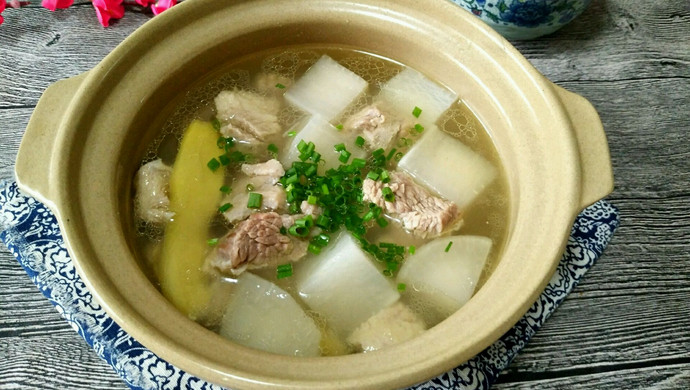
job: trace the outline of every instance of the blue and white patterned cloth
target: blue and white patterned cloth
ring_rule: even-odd
[[[160,358],[131,337],[108,316],[94,299],[76,272],[65,246],[55,217],[47,207],[18,190],[16,183],[0,183],[0,238],[14,255],[35,284],[79,334],[116,372],[133,389],[220,389],[218,385],[211,384],[184,372]],[[539,298],[521,320],[495,343],[469,361],[452,370],[429,381],[410,388],[415,390],[470,389],[488,389],[506,367],[565,298],[602,253],[619,224],[618,209],[605,201],[600,201],[586,209],[577,217],[558,269]]]

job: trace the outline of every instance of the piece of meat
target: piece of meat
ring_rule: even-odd
[[[380,148],[387,149],[391,146],[402,129],[411,127],[406,121],[395,118],[393,115],[389,114],[377,104],[373,104],[365,107],[358,112],[349,117],[343,124],[343,128],[349,131],[353,131],[361,134],[365,141],[365,146],[372,150],[375,150]]]
[[[258,143],[264,143],[276,136],[282,131],[278,119],[278,115],[280,108],[280,103],[278,99],[261,95],[257,93],[246,91],[235,90],[233,91],[222,91],[216,96],[215,101],[217,116],[222,125],[220,131],[225,137],[232,137],[241,142]]]
[[[285,173],[283,168],[278,160],[273,159],[263,163],[251,164],[242,164],[241,171],[247,176],[238,178],[233,184],[230,192],[220,203],[221,206],[226,203],[234,205],[222,215],[231,223],[245,219],[250,215],[258,211],[272,211],[285,212],[287,208],[286,194],[282,187],[275,185]],[[250,209],[246,207],[249,197],[249,192],[254,192],[262,194],[262,205],[260,209]],[[250,191],[246,190],[248,185],[254,188]]]
[[[312,217],[316,217],[322,214],[322,212],[323,212],[321,207],[317,205],[312,205],[305,200],[300,203],[300,208],[303,214],[307,215],[311,215]]]
[[[274,211],[265,213],[254,213],[247,219],[239,223],[237,227],[220,240],[216,248],[206,261],[208,265],[222,274],[238,275],[247,269],[255,269],[277,264],[277,262],[296,261],[307,254],[307,242],[280,233],[280,228],[285,227],[283,217]]]
[[[347,338],[347,342],[360,351],[369,352],[409,340],[417,336],[425,331],[426,327],[425,323],[403,303],[399,301],[382,310],[363,323]]]
[[[456,204],[434,195],[418,184],[406,173],[394,170],[390,175],[390,183],[384,183],[380,180],[376,181],[366,177],[363,183],[363,197],[365,201],[374,203],[383,209],[385,213],[397,219],[402,225],[406,229],[421,237],[433,237],[458,229],[462,221],[460,211]],[[389,187],[395,196],[392,202],[384,200],[383,187]]]
[[[270,96],[282,96],[288,87],[292,84],[292,80],[290,78],[274,73],[265,73],[261,72],[254,79],[254,88],[261,93]]]
[[[251,164],[242,164],[241,171],[246,175],[251,177],[256,176],[268,176],[272,182],[271,185],[277,183],[280,178],[286,173],[282,165],[279,161],[275,159],[271,159],[263,163]]]
[[[143,165],[136,173],[134,182],[135,190],[135,214],[137,218],[150,223],[163,224],[168,222],[174,217],[174,213],[169,210],[170,203],[168,195],[169,187],[169,182],[172,168],[164,164],[159,158]]]

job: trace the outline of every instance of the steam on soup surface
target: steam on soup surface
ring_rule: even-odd
[[[280,354],[303,356],[335,355],[374,350],[411,339],[451,315],[468,300],[494,267],[506,236],[508,209],[506,181],[490,137],[457,95],[414,70],[387,59],[353,50],[318,48],[294,48],[252,56],[205,80],[178,101],[134,178],[137,243],[147,272],[163,293],[179,310],[208,328],[239,344]]]

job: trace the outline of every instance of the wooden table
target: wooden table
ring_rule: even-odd
[[[629,389],[633,388],[690,389],[690,135],[690,2],[686,0],[595,0],[583,15],[554,35],[529,42],[515,42],[518,49],[550,80],[589,99],[599,111],[608,135],[617,187],[609,198],[622,212],[622,225],[602,258],[499,379],[496,389],[528,388],[533,389]],[[56,81],[90,69],[150,16],[132,11],[107,30],[99,25],[89,2],[79,2],[69,9],[52,13],[37,6],[4,12],[5,22],[0,28],[0,178],[12,178],[15,157],[25,126],[44,88]],[[40,294],[4,245],[0,251],[0,388],[29,389],[126,388],[110,367],[100,360]]]

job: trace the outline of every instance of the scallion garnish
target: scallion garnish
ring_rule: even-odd
[[[387,170],[382,170],[381,174],[380,172],[380,177],[383,183],[387,183],[390,182],[390,176]]]
[[[307,199],[308,204],[313,205],[315,205],[317,202],[317,197],[313,195],[309,195]]]
[[[397,150],[398,149],[395,148],[391,149],[386,157],[386,160],[391,160],[395,154]]]
[[[383,228],[387,226],[388,225],[388,221],[383,217],[380,217],[376,219],[376,221],[379,226]]]
[[[261,193],[250,192],[247,204],[247,208],[254,209],[258,209],[261,207],[262,203],[262,199],[263,197]]]
[[[449,241],[449,242],[444,251],[446,252],[450,252],[449,251],[453,243],[453,241]]]
[[[225,166],[229,165],[231,161],[228,155],[224,154],[218,157],[219,162],[220,160],[221,165]]]
[[[334,149],[336,152],[340,152],[346,150],[346,148],[344,144],[343,143],[339,143],[339,144],[334,145]]]
[[[226,194],[231,192],[231,188],[229,186],[225,185],[222,185],[219,190],[224,193],[226,193]]]
[[[292,276],[293,272],[293,268],[291,263],[286,263],[288,264],[282,264],[277,266],[277,279],[281,279],[283,278]]]
[[[408,251],[410,254],[414,254],[416,249],[417,248],[413,245],[410,245],[408,249]]]
[[[366,177],[370,179],[375,181],[379,179],[379,174],[372,170],[368,172]]]
[[[221,123],[220,120],[214,117],[211,121],[211,123],[213,127],[216,131],[219,131],[221,127]]]
[[[420,114],[422,113],[422,109],[416,106],[415,106],[411,114],[417,118],[419,118]]]
[[[250,183],[249,182],[246,186],[246,191],[249,192],[253,191],[255,189],[253,185]]]
[[[221,214],[227,211],[234,206],[230,203],[226,203],[221,206],[220,205],[219,209],[218,209]]]
[[[406,287],[406,284],[404,283],[398,283],[397,285],[397,289],[400,293],[401,292],[405,291]]]
[[[296,131],[289,131],[285,134],[289,137],[294,137],[296,135]]]
[[[298,237],[306,237],[309,233],[310,229],[304,226],[292,225],[288,230],[288,234]]]
[[[395,195],[391,189],[390,187],[385,187],[382,189],[382,193],[384,197],[385,201],[390,202],[394,202],[395,200]]]
[[[414,125],[414,128],[416,132],[420,133],[424,131],[424,127],[420,124],[418,123]]]
[[[285,85],[281,84],[282,83],[277,83],[275,86],[275,87],[280,89],[284,89],[286,88]]]
[[[342,150],[338,159],[341,163],[346,164],[351,156],[351,154],[350,152],[346,150]]]
[[[279,150],[277,146],[274,144],[272,143],[267,146],[267,150],[275,157],[277,154]]]
[[[355,143],[358,147],[362,148],[365,142],[365,139],[363,137],[359,136],[356,139]]]
[[[342,130],[343,128],[343,124],[339,124],[335,126],[337,130]]]
[[[219,238],[212,238],[206,241],[209,246],[214,246],[218,244],[219,240]]]
[[[207,164],[207,166],[211,171],[215,172],[221,165],[221,164],[216,158],[212,158]]]

